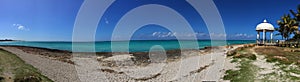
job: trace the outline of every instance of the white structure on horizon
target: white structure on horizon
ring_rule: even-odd
[[[257,44],[261,44],[265,45],[265,44],[267,41],[266,36],[266,32],[270,32],[270,42],[272,43],[273,38],[273,34],[274,30],[275,30],[273,25],[267,22],[266,18],[263,22],[264,23],[261,23],[256,26],[257,36],[257,41],[256,39],[257,43]],[[260,32],[264,32],[263,33],[262,41],[260,38]]]

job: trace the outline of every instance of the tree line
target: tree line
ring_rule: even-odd
[[[285,14],[283,15],[280,20],[277,21],[277,23],[279,27],[277,28],[274,29],[280,33],[276,34],[277,35],[281,35],[282,37],[282,39],[287,40],[295,40],[299,41],[300,39],[300,33],[298,27],[299,29],[300,19],[300,4],[299,4],[296,11],[292,10],[293,9],[289,10],[291,12],[287,14]],[[291,39],[291,35],[295,35],[292,37]]]

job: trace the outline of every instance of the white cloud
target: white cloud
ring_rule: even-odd
[[[226,37],[227,35],[228,34],[218,33],[212,33],[211,32],[210,37],[218,37],[216,38],[220,37],[218,38],[222,37]]]
[[[13,24],[13,27],[18,29],[19,30],[29,31],[29,29],[24,26],[20,24]]]
[[[232,36],[236,37],[249,38],[254,37],[254,35],[252,34],[239,33]]]
[[[105,18],[105,23],[108,24],[109,24],[109,20],[108,22],[107,18]]]
[[[20,30],[24,30],[26,28],[23,26],[18,26],[19,31]]]
[[[176,36],[176,32],[172,33],[174,32],[154,32],[153,31],[152,36],[160,38],[171,37],[172,37]]]
[[[187,33],[189,32],[185,33],[169,32],[153,32],[152,35],[152,37],[161,38],[175,38],[175,36],[179,37],[183,37],[189,39],[189,38],[193,38],[195,36],[199,39],[219,39],[227,37],[225,38],[230,39],[253,39],[253,36],[255,39],[255,35],[253,34],[247,34],[243,33],[231,34],[215,33],[209,33],[211,34],[207,33],[200,32],[192,33]]]

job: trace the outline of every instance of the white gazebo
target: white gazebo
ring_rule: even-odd
[[[270,32],[270,39],[269,43],[272,43],[273,37],[273,31],[275,30],[273,25],[267,22],[266,18],[263,22],[264,23],[261,23],[256,26],[257,36],[257,41],[256,39],[257,43],[258,44],[262,45],[266,45],[267,42],[268,44],[268,40],[266,38],[266,32]],[[260,35],[260,32],[263,32],[263,36],[261,41]]]

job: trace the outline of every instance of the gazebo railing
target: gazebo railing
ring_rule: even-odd
[[[256,43],[259,45],[267,45],[274,46],[279,44],[274,40],[266,40],[264,41],[261,39],[257,40],[256,39]]]
[[[294,47],[299,48],[300,46],[300,41],[279,41],[278,44],[278,46],[283,47]]]

